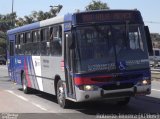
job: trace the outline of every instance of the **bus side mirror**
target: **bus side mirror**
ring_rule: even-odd
[[[149,55],[150,56],[154,55],[153,54],[152,42],[149,30],[148,26],[144,26],[145,30],[145,32],[147,43]]]

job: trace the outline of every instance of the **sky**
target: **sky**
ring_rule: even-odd
[[[141,13],[146,26],[147,25],[148,25],[151,33],[159,33],[160,35],[160,0],[101,0],[102,2],[106,2],[110,8],[111,9],[138,9]],[[26,15],[30,15],[32,12],[33,11],[38,11],[40,10],[45,11],[49,11],[51,5],[53,6],[60,5],[58,4],[63,5],[63,8],[59,14],[59,16],[69,13],[72,13],[79,9],[82,11],[84,11],[85,7],[93,0],[14,0],[14,10],[17,14],[18,17],[22,17]],[[8,13],[11,13],[12,9],[12,0],[1,0],[0,7],[0,14],[2,14],[4,15]]]

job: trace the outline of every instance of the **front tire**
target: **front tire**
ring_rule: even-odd
[[[25,73],[23,73],[22,76],[22,88],[24,93],[27,94],[29,93],[28,82],[27,82]]]
[[[66,98],[65,93],[64,85],[62,81],[63,80],[59,80],[57,84],[57,99],[59,105],[61,106],[59,107],[66,108],[69,106],[69,102]]]

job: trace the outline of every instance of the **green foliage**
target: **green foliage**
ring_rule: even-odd
[[[5,49],[6,45],[6,40],[2,38],[0,38],[0,47],[1,47]]]
[[[108,3],[104,3],[99,0],[92,0],[92,1],[89,5],[85,7],[86,11],[95,10],[108,9],[110,9],[107,4]]]
[[[0,32],[0,38],[6,39],[6,33],[1,31]]]
[[[6,33],[1,31],[0,32],[0,55],[4,55],[5,57],[6,51]]]
[[[1,15],[0,13],[0,31],[6,32],[7,30],[13,28],[14,24],[13,25],[15,18],[16,20],[16,16],[17,18],[15,11],[12,15],[12,12],[11,14]]]
[[[33,11],[32,14],[28,15],[29,16],[24,16],[24,18],[17,18],[17,16],[15,12],[12,14],[13,13],[9,14],[3,15],[0,14],[0,31],[6,32],[6,31],[15,27],[16,27],[32,23],[43,20],[51,18],[57,16],[57,15],[61,10],[64,7],[61,5],[59,5],[55,7],[54,6],[52,7],[51,8],[48,12],[39,11],[37,12],[38,11]]]
[[[44,20],[57,16],[57,15],[61,10],[63,7],[62,5],[57,5],[59,6],[54,7],[56,8],[52,7],[49,12],[38,11],[37,13],[37,11],[33,11],[29,16],[24,16],[24,18],[18,18],[16,21],[16,26],[21,26],[27,24],[33,23],[39,21]]]

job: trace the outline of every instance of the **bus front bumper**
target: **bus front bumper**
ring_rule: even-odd
[[[104,90],[101,88],[96,89],[98,90],[92,91],[87,91],[81,90],[77,87],[75,87],[76,93],[76,100],[77,102],[88,101],[92,100],[107,99],[114,99],[118,98],[131,97],[139,95],[146,95],[151,93],[151,85],[137,86],[135,85],[134,87],[125,89],[109,90]]]

